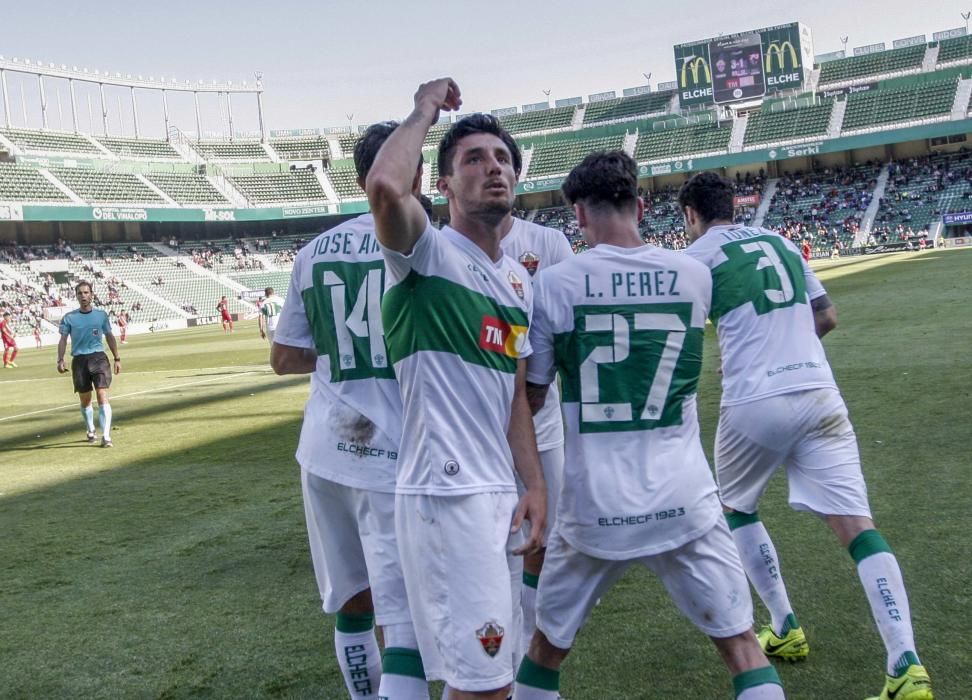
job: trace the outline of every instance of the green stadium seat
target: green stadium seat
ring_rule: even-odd
[[[134,175],[129,173],[118,173],[82,168],[51,168],[50,172],[59,180],[85,201],[93,203],[114,203],[163,205],[168,203]]]
[[[972,62],[972,35],[943,40],[939,42],[939,51],[937,59],[937,64],[942,65],[952,63],[965,63]]]
[[[817,136],[822,137],[826,134],[833,106],[832,101],[823,104],[782,111],[768,111],[764,109],[749,115],[744,141],[744,146],[759,144],[779,143]]]
[[[181,204],[229,204],[228,200],[209,181],[205,176],[192,173],[159,173],[147,173],[145,177],[172,199]]]
[[[90,156],[99,156],[104,157],[104,153],[83,136],[77,134],[44,130],[38,130],[9,128],[0,130],[0,134],[25,151],[50,153],[83,154]]]
[[[10,163],[0,162],[0,201],[17,202],[71,202],[72,200],[42,175],[37,169]]]
[[[334,188],[338,194],[340,199],[362,199],[367,197],[366,193],[357,185],[357,172],[352,168],[333,168],[326,173]]]
[[[280,139],[272,139],[269,146],[284,160],[321,160],[328,161],[332,158],[326,136],[309,136],[303,137]]]
[[[957,82],[954,78],[936,81],[930,81],[915,86],[857,93],[849,96],[841,132],[870,128],[892,123],[917,121],[948,116],[955,98]]]
[[[680,157],[728,150],[732,129],[728,126],[719,127],[717,123],[706,123],[651,131],[645,130],[639,132],[635,154],[636,161],[643,162],[658,159]]]
[[[886,75],[920,68],[926,51],[926,45],[921,45],[889,50],[860,56],[855,56],[824,62],[821,66],[819,82],[821,86],[853,80],[870,76]]]
[[[606,137],[582,139],[563,139],[546,142],[538,142],[534,144],[532,159],[529,165],[529,170],[524,174],[524,178],[532,178],[562,174],[566,174],[585,157],[592,152],[604,150],[616,150],[622,147],[624,139],[623,135]]]
[[[292,171],[247,175],[236,175],[229,178],[233,185],[252,203],[291,203],[309,201],[323,201],[328,199],[315,173],[304,169],[299,169]]]
[[[575,110],[573,106],[546,109],[501,117],[499,119],[504,128],[511,134],[537,132],[566,128],[571,125]]]
[[[666,112],[674,93],[668,90],[665,92],[626,97],[587,104],[583,119],[584,126],[599,122],[604,122],[628,120]]]
[[[162,140],[104,137],[95,138],[99,143],[122,159],[131,158],[159,160],[184,160],[180,154],[175,150],[169,142]]]
[[[200,153],[206,160],[215,161],[238,161],[261,162],[270,161],[270,157],[260,142],[204,142],[200,141],[192,144],[196,151]]]

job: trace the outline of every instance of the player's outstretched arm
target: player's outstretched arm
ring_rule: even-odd
[[[422,147],[429,128],[438,120],[440,110],[455,111],[461,104],[459,86],[450,78],[442,78],[421,85],[414,97],[415,106],[411,114],[388,138],[377,155],[367,177],[366,186],[370,207],[375,219],[378,240],[387,248],[403,253],[410,253],[416,241],[426,228],[427,216],[419,200],[413,196],[412,189],[416,166],[421,157]]]
[[[518,531],[524,520],[530,520],[531,528],[528,539],[521,548],[514,550],[515,555],[537,552],[543,545],[547,519],[547,506],[546,487],[536,443],[536,437],[530,408],[527,397],[526,380],[526,360],[519,360],[509,428],[507,436],[513,457],[515,468],[526,489],[518,504],[512,524],[512,532]]]
[[[300,374],[308,374],[314,372],[316,368],[317,354],[311,349],[281,344],[274,342],[271,348],[270,364],[272,369],[277,375]]]

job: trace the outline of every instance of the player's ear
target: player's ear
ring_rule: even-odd
[[[637,219],[639,223],[643,220],[645,212],[645,204],[643,198],[639,196],[636,198],[637,210]]]
[[[445,176],[440,176],[436,183],[436,187],[439,192],[443,196],[447,199],[452,199],[451,189],[449,187],[449,179]]]
[[[583,203],[579,202],[575,202],[573,206],[574,212],[580,229],[584,229],[587,225],[587,210]]]

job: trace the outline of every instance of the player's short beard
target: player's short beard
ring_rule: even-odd
[[[489,226],[496,226],[506,218],[512,211],[512,201],[500,202],[493,201],[481,204],[470,212],[470,218],[474,218]]]

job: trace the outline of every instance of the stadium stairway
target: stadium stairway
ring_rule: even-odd
[[[936,44],[927,47],[925,55],[922,62],[921,69],[922,72],[931,72],[935,70],[937,65],[939,52],[939,43],[934,43]]]
[[[856,235],[853,244],[856,246],[863,246],[872,229],[880,207],[881,199],[884,195],[889,178],[889,165],[885,164],[882,168],[877,178],[875,187],[872,193],[871,201],[863,216],[859,230]]]
[[[134,281],[129,275],[121,278],[127,288],[147,298],[171,311],[172,315],[169,318],[181,319],[190,317],[190,315],[170,301],[154,293],[148,289]],[[84,263],[91,266],[94,271],[102,273],[107,280],[116,275],[115,271],[110,268],[103,265],[93,259],[85,259]],[[166,320],[161,318],[157,320]]]
[[[111,160],[118,161],[120,158],[91,136],[86,134],[78,134],[88,141],[101,152],[101,157]]]
[[[972,79],[959,79],[955,97],[951,111],[951,120],[958,120],[965,119],[967,116],[970,98],[972,95]]]
[[[76,204],[84,205],[87,203],[63,183],[59,180],[46,168],[41,168],[38,172],[54,186],[66,195]]]
[[[218,274],[195,263],[190,256],[180,255],[179,260],[185,265],[186,269],[200,276],[210,278],[214,280],[236,292],[244,291],[248,288],[241,284],[224,275]],[[252,303],[240,299],[240,303],[244,305],[249,310],[255,312],[256,308]]]
[[[626,133],[622,146],[622,150],[629,156],[634,157],[638,136],[638,131]]]
[[[767,180],[763,191],[761,195],[761,199],[753,218],[751,225],[755,227],[762,226],[770,207],[776,191],[779,182],[779,178],[772,178]]]
[[[749,113],[736,117],[733,121],[732,131],[729,144],[728,152],[733,153],[737,153],[742,151],[743,147],[746,129],[748,125]]]
[[[174,206],[180,206],[177,202],[170,197],[162,190],[155,185],[143,175],[138,173],[133,173],[136,179],[138,179],[141,183],[161,197],[167,204]]]
[[[329,179],[326,177],[322,168],[317,168],[314,173],[321,187],[325,194],[328,201],[339,202],[340,198]]]
[[[839,137],[842,127],[847,106],[847,99],[842,100],[835,100],[826,132],[826,138],[835,138]]]
[[[577,106],[570,125],[571,130],[577,130],[582,128],[586,109],[586,105],[581,104]]]
[[[193,164],[198,165],[205,163],[205,159],[192,147],[190,139],[181,130],[173,126],[169,127],[168,141],[175,151],[184,159]]]
[[[524,150],[521,155],[522,155],[521,181],[525,179],[529,173],[529,168],[534,152],[534,147],[531,146],[531,148]]]
[[[345,154],[342,148],[338,136],[330,136],[326,139],[331,155],[332,153],[332,160],[340,160],[352,157],[354,154]]]
[[[218,191],[231,203],[239,208],[245,208],[251,206],[246,198],[232,184],[230,180],[221,174],[217,175],[207,175],[206,178],[213,187]]]
[[[20,155],[20,150],[13,142],[9,140],[0,133],[0,150],[5,151],[12,155]]]

